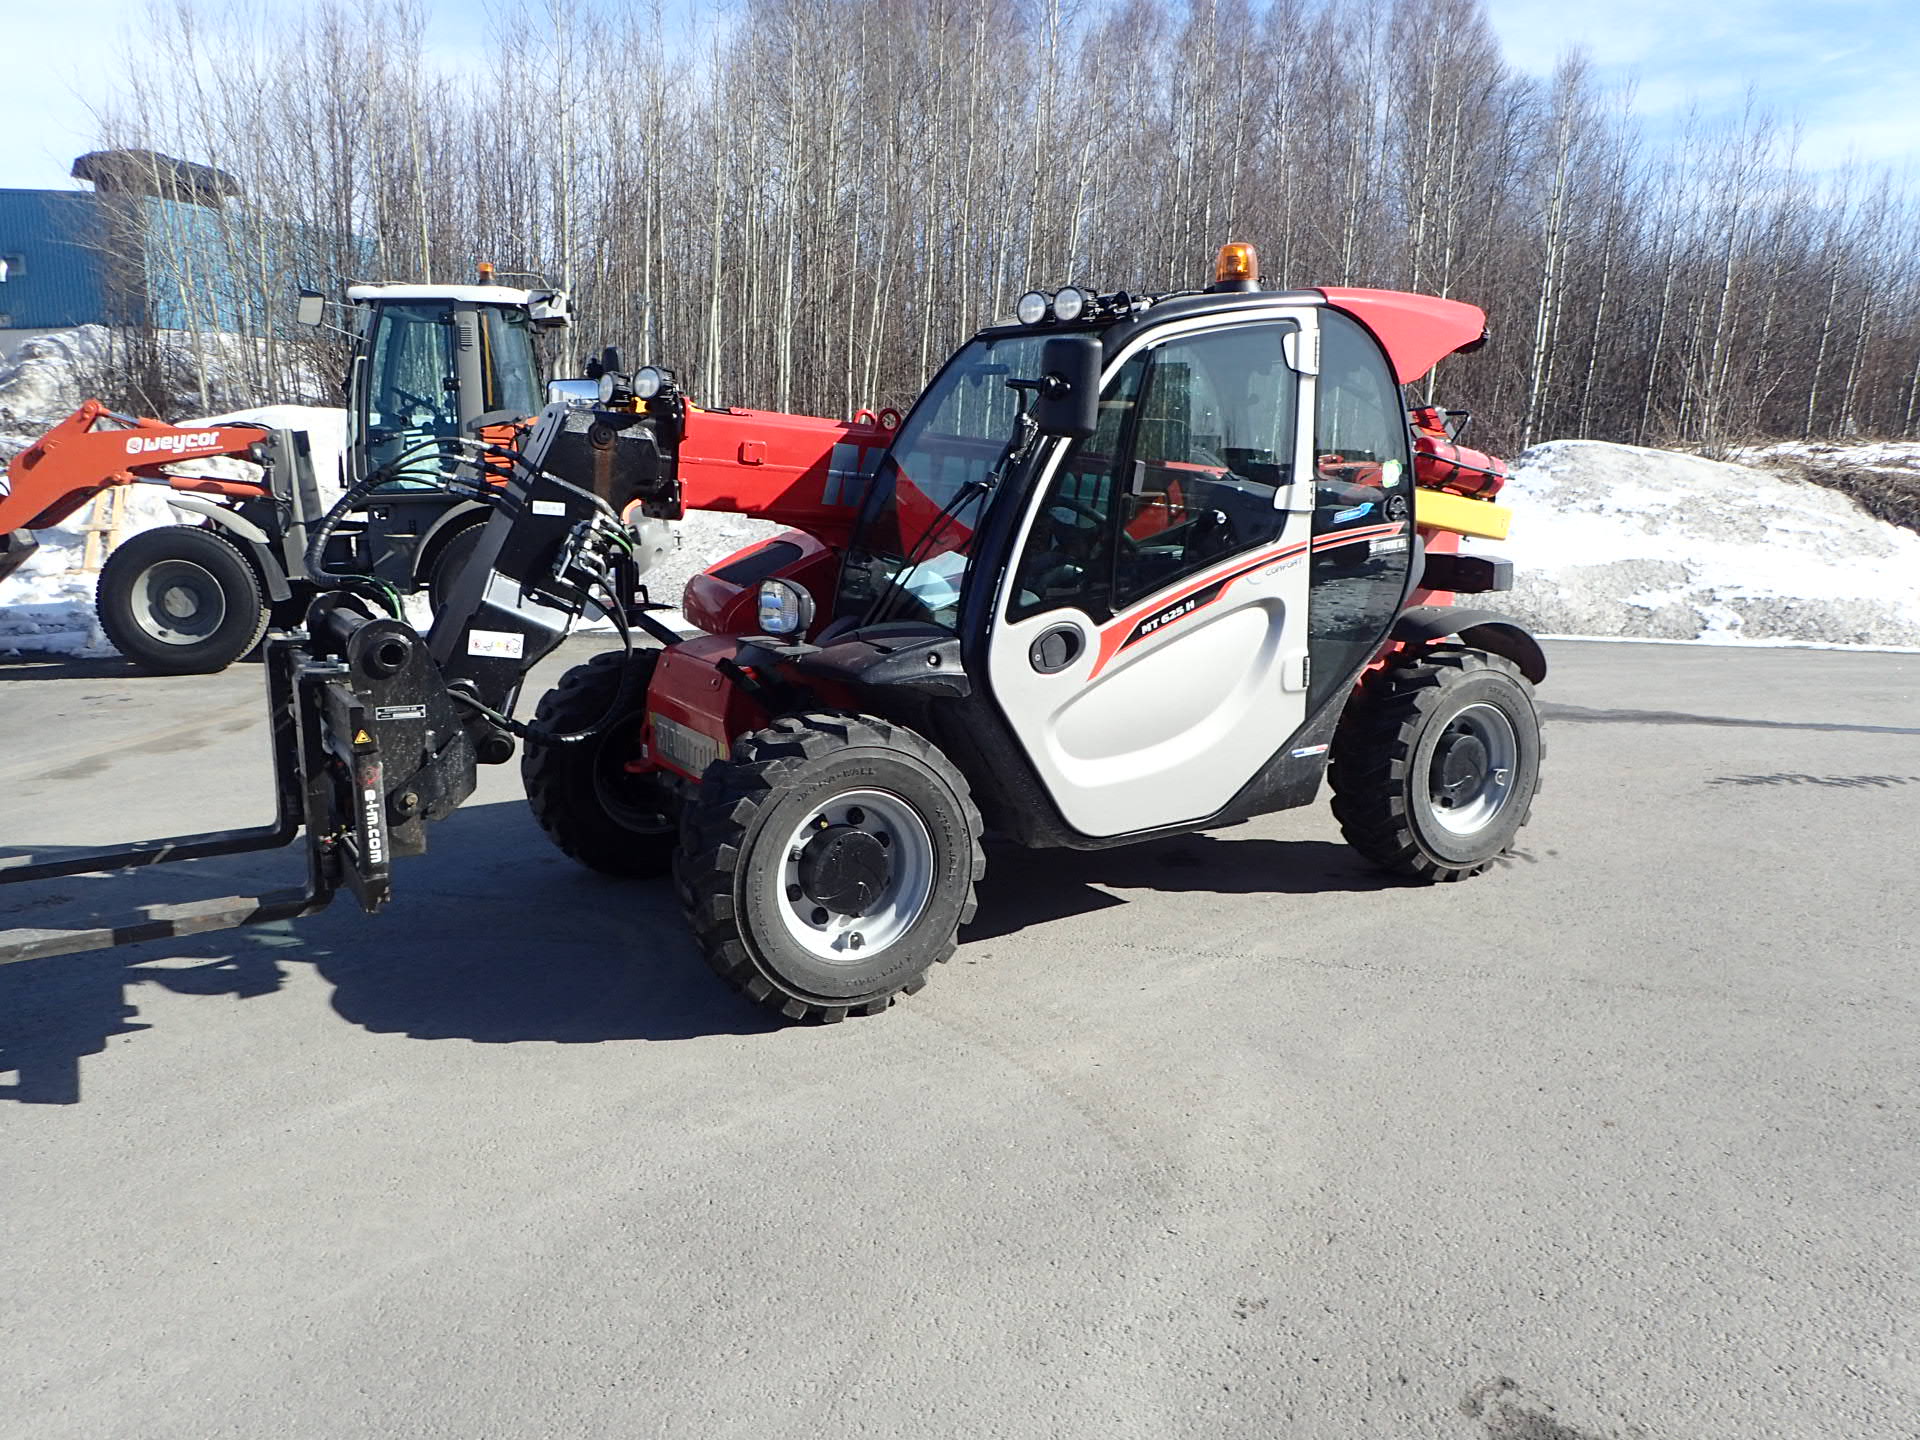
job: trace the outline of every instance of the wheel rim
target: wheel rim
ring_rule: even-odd
[[[1485,829],[1503,812],[1512,794],[1518,766],[1519,745],[1512,721],[1496,706],[1483,703],[1467,707],[1448,721],[1433,752],[1428,775],[1430,810],[1437,825],[1452,835],[1465,837]]]
[[[599,741],[600,753],[593,768],[592,779],[596,800],[606,814],[627,830],[641,834],[660,834],[676,829],[676,820],[664,803],[658,782],[651,773],[636,774],[627,770],[621,757],[626,747],[610,743],[613,736],[622,733],[623,726],[610,726],[607,737]]]
[[[930,831],[913,806],[891,793],[865,790],[841,793],[814,807],[789,835],[777,877],[775,903],[789,936],[813,957],[832,964],[863,965],[907,934],[925,911],[932,896],[935,858]]]
[[[155,563],[142,573],[134,588],[132,615],[139,628],[152,639],[171,645],[191,645],[206,640],[217,632],[227,615],[227,598],[217,578],[203,566],[188,560],[172,559]]]

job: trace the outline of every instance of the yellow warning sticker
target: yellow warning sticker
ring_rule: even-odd
[[[374,742],[368,731],[363,728],[356,731],[353,741],[354,745],[369,745]]]

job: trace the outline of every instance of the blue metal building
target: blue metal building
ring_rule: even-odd
[[[239,182],[227,172],[143,150],[113,150],[81,156],[72,167],[75,178],[93,183],[95,191],[0,190],[0,357],[32,335],[89,323],[145,323],[158,330],[256,334],[280,322],[294,287],[324,263],[324,238],[295,225],[260,215],[242,203]]]
[[[8,272],[0,282],[0,331],[22,330],[40,331],[106,321],[111,311],[102,243],[105,231],[98,196],[90,192],[0,189],[0,260]]]

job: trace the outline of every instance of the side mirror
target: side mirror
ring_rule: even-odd
[[[299,291],[296,313],[296,322],[305,327],[314,328],[319,327],[323,322],[324,316],[325,296],[320,292],[304,288]]]
[[[591,408],[598,404],[600,388],[595,379],[557,379],[549,382],[547,389],[547,404],[563,404],[570,408]]]
[[[1050,336],[1043,344],[1037,392],[1030,413],[1040,433],[1075,439],[1090,438],[1097,430],[1102,348],[1098,337],[1088,334]]]

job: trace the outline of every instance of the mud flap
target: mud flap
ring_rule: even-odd
[[[0,581],[5,580],[38,550],[39,544],[32,531],[23,529],[0,535]]]

